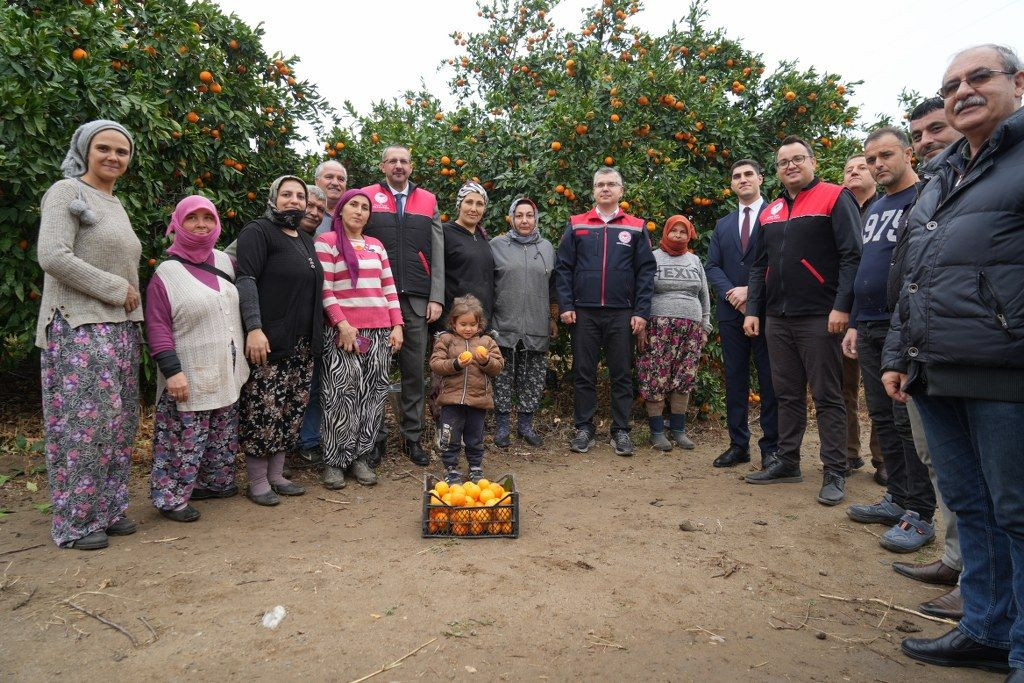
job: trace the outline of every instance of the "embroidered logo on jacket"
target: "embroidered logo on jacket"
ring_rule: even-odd
[[[631,242],[632,236],[630,232],[626,231],[622,231],[618,233],[618,239],[621,244],[625,245],[629,245]]]
[[[383,206],[387,206],[388,197],[384,192],[378,191],[374,196],[374,201],[379,205]]]

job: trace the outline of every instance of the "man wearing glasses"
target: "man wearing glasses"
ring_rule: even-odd
[[[435,195],[410,182],[412,163],[409,149],[400,145],[391,145],[383,151],[380,168],[385,177],[382,182],[363,188],[371,198],[371,215],[363,234],[381,240],[390,260],[404,323],[404,342],[399,353],[399,364],[402,378],[400,427],[406,456],[415,464],[423,466],[429,464],[429,457],[420,442],[423,425],[424,393],[424,367],[428,336],[427,325],[440,318],[444,296],[444,258],[443,233]]]
[[[657,264],[642,220],[626,213],[618,206],[624,192],[622,177],[614,168],[602,167],[594,173],[593,190],[596,207],[587,213],[572,216],[558,248],[556,260],[556,287],[561,321],[570,326],[573,352],[574,402],[574,424],[577,431],[569,447],[573,452],[586,453],[595,443],[596,378],[599,355],[603,349],[611,381],[611,444],[618,456],[632,456],[634,449],[630,436],[630,412],[634,399],[632,376],[632,336],[642,333],[649,317]]]
[[[808,143],[794,135],[784,139],[777,152],[775,167],[786,192],[760,211],[762,233],[750,275],[744,331],[749,337],[760,334],[760,315],[765,315],[765,334],[771,360],[773,383],[778,403],[778,456],[763,470],[745,476],[751,485],[801,482],[800,450],[807,419],[806,388],[809,383],[816,409],[824,476],[817,500],[824,505],[836,505],[845,498],[846,448],[846,415],[842,391],[842,357],[840,341],[848,326],[860,250],[858,205],[850,190],[815,178],[816,161]]]
[[[933,664],[1012,672],[1006,681],[1024,681],[1024,520],[1024,446],[1019,427],[1024,421],[1024,190],[1020,179],[1024,161],[1024,66],[1013,50],[986,44],[959,52],[947,68],[940,91],[948,123],[965,136],[935,158],[936,176],[923,188],[909,219],[909,241],[900,298],[884,348],[882,382],[890,396],[901,402],[912,396],[920,414],[942,496],[956,515],[964,568],[960,578],[964,614],[957,627],[937,639],[904,639],[902,652],[915,659]]]

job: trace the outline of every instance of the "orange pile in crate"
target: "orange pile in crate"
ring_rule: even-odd
[[[429,507],[428,530],[431,534],[444,533],[450,528],[451,533],[458,536],[508,535],[513,533],[513,515],[512,500],[501,484],[483,479],[476,483],[469,481],[459,484],[450,485],[439,480],[429,492],[430,506],[437,506],[442,504],[447,507]]]

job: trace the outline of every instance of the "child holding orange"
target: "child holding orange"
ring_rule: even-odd
[[[429,363],[431,371],[440,376],[442,384],[437,399],[441,412],[439,440],[448,483],[460,483],[464,479],[459,469],[460,448],[465,444],[466,458],[469,465],[469,480],[476,482],[483,478],[483,434],[486,411],[494,407],[491,379],[500,373],[504,364],[503,356],[494,340],[483,333],[485,326],[484,314],[480,301],[474,296],[468,295],[454,299],[449,314],[449,331],[442,332],[436,340]]]

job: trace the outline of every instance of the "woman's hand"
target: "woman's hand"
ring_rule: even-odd
[[[335,325],[338,332],[338,337],[336,341],[336,345],[345,351],[350,353],[355,352],[356,348],[355,340],[357,335],[357,329],[344,320]]]
[[[261,329],[253,329],[247,335],[245,345],[245,354],[249,361],[254,364],[264,364],[271,350],[268,339]]]
[[[389,337],[389,343],[393,352],[396,353],[400,351],[403,345],[404,337],[403,327],[400,324],[393,327]]]
[[[141,302],[140,296],[138,290],[133,285],[129,284],[125,301],[123,305],[125,311],[129,314],[137,308],[138,308]]]
[[[189,390],[187,380],[183,372],[179,372],[166,379],[166,391],[176,402],[180,403],[188,401],[189,397]]]

